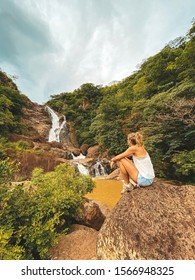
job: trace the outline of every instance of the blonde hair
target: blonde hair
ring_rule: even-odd
[[[134,145],[143,146],[143,137],[141,133],[137,132],[135,133],[130,133],[128,136],[128,143]]]

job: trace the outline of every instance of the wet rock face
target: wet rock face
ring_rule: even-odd
[[[27,133],[29,137],[38,137],[43,138],[46,142],[48,139],[49,132],[51,125],[51,121],[49,118],[44,106],[33,102],[29,101],[26,106],[26,107],[23,108],[23,113],[24,113],[22,121],[28,129],[28,131]]]
[[[67,127],[68,129],[70,142],[72,146],[78,148],[79,146],[77,141],[74,127],[74,123],[70,121],[68,122],[67,123]]]
[[[194,259],[195,252],[194,239],[194,232],[195,222],[194,218],[195,208],[195,188],[192,186],[175,186],[163,183],[154,183],[154,185],[149,187],[136,189],[129,193],[125,193],[120,200],[104,223],[98,235],[97,244],[97,255],[98,259],[113,260],[123,260],[128,259],[132,260],[139,259],[154,259],[158,260],[178,259],[184,260],[189,259]]]

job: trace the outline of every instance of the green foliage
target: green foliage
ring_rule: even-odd
[[[5,160],[10,156],[12,160],[15,160],[17,157],[17,153],[18,151],[25,152],[30,151],[34,153],[38,152],[37,151],[31,150],[30,144],[26,141],[22,140],[20,140],[16,142],[12,142],[8,141],[5,137],[0,137],[0,160]]]
[[[7,139],[2,137],[0,137],[0,160],[5,160],[7,157],[7,153],[5,148],[6,142],[7,144]]]
[[[20,93],[17,88],[17,87],[13,82],[4,72],[0,71],[0,129],[1,135],[5,135],[10,132],[21,132],[23,128],[22,124],[20,123],[20,119],[22,115],[22,109],[26,102],[27,98],[25,95],[20,94]]]
[[[3,260],[20,260],[24,252],[23,248],[20,246],[11,244],[10,239],[11,239],[13,234],[14,234],[12,229],[7,229],[7,227],[5,226],[1,226],[0,224],[0,259]]]
[[[46,173],[40,168],[36,168],[33,173],[32,184],[29,188],[22,185],[15,186],[15,187],[3,184],[0,185],[0,238],[1,259],[47,259],[49,256],[49,249],[55,242],[57,236],[62,233],[66,233],[72,218],[83,203],[83,196],[94,188],[94,184],[91,178],[86,176],[81,175],[76,172],[74,167],[67,164],[63,164],[56,167],[55,171]]]
[[[4,160],[0,160],[0,184],[10,183],[12,178],[13,178],[14,172],[14,170],[13,163],[9,161],[9,159],[8,158]]]
[[[95,136],[96,142],[98,143],[105,148],[108,152],[112,154],[115,153],[121,153],[124,148],[126,144],[126,140],[124,139],[120,118],[121,120],[121,108],[117,98],[113,99],[109,96],[106,95],[98,109],[97,115],[94,119],[92,124],[90,128],[90,130]]]
[[[3,72],[0,67],[0,86],[4,86],[7,87],[11,89],[18,90],[17,86],[16,85],[10,77],[8,77],[8,75],[4,72]]]
[[[26,150],[30,149],[30,144],[26,141],[22,140],[20,140],[16,142],[15,141],[16,149],[22,150]]]
[[[53,109],[62,113],[65,115],[68,121],[74,121],[74,125],[76,132],[76,136],[78,141],[80,145],[84,143],[91,145],[95,144],[94,134],[89,130],[92,120],[96,115],[96,111],[101,101],[102,97],[102,93],[101,88],[90,83],[82,85],[79,89],[77,89],[71,93],[62,93],[59,95],[52,96],[52,100],[46,103],[53,108]]]
[[[194,84],[195,70],[195,56],[194,23],[185,37],[179,37],[169,43],[160,52],[144,61],[139,70],[115,85],[97,88],[91,84],[85,84],[79,89],[71,93],[64,93],[54,96],[48,104],[55,109],[60,110],[74,122],[77,134],[79,140],[79,144],[86,142],[90,145],[97,143],[100,144],[102,151],[108,151],[110,155],[119,153],[127,148],[126,139],[128,133],[140,130],[143,132],[145,145],[151,154],[155,167],[155,171],[157,176],[186,181],[193,181],[191,172],[182,177],[179,169],[175,170],[175,165],[172,159],[182,151],[191,151],[194,147],[194,125],[195,121],[194,112],[195,82]]]
[[[174,164],[175,172],[182,178],[183,176],[189,178],[189,175],[193,182],[195,182],[195,149],[191,151],[182,151],[174,154],[171,160]]]

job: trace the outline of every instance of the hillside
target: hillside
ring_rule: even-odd
[[[47,104],[57,112],[66,116],[70,128],[72,141],[75,147],[99,145],[102,156],[109,158],[127,148],[126,137],[129,132],[141,130],[144,136],[144,142],[152,157],[157,176],[168,179],[191,183],[195,183],[195,140],[195,131],[194,127],[195,119],[195,85],[194,81],[195,73],[195,42],[194,35],[195,23],[186,36],[177,38],[165,46],[160,52],[146,60],[134,74],[113,85],[104,87],[87,83],[72,92],[66,92],[52,96]],[[14,133],[47,141],[48,133],[51,123],[43,106],[33,103],[24,95],[19,92],[15,83],[4,72],[0,71],[0,126],[1,136],[6,137]]]
[[[16,85],[11,78],[8,77],[6,73],[5,73],[0,70],[0,135],[2,136],[6,135],[11,132],[21,133],[22,132],[24,128],[21,122],[21,117],[23,113],[22,110],[28,100],[28,98],[24,95],[20,93]]]
[[[72,92],[65,92],[57,95],[51,96],[51,100],[47,102],[53,109],[66,115],[67,119],[73,121],[76,129],[76,136],[80,145],[84,144],[93,145],[99,143],[103,154],[105,151],[109,155],[114,155],[121,152],[127,148],[126,137],[129,132],[141,130],[144,136],[144,142],[153,159],[154,164],[157,176],[185,182],[195,182],[195,140],[195,132],[194,128],[195,118],[194,110],[195,106],[195,41],[194,37],[195,25],[194,23],[186,36],[177,38],[169,43],[158,53],[152,57],[146,59],[137,71],[122,81],[110,86],[103,87],[99,85],[85,84],[78,89]]]

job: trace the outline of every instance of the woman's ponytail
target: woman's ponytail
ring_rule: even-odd
[[[143,138],[141,133],[137,132],[135,133],[130,133],[128,136],[128,140],[129,144],[135,145],[137,144],[139,146],[143,146]]]
[[[135,134],[135,140],[137,145],[139,146],[143,146],[143,137],[141,133],[137,132]]]

